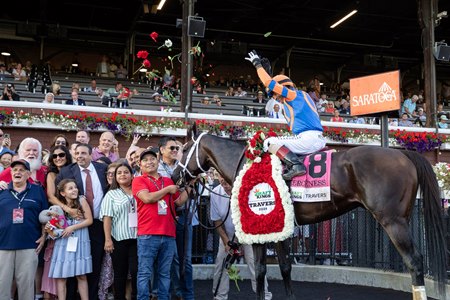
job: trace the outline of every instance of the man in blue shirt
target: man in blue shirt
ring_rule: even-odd
[[[418,95],[414,95],[410,98],[412,99],[406,99],[403,104],[402,107],[402,114],[405,113],[409,116],[407,117],[413,117],[417,116],[416,111],[415,113],[416,107],[416,103],[418,99]]]
[[[272,79],[262,66],[260,57],[253,50],[245,59],[250,61],[255,67],[260,80],[277,98],[277,99],[283,106],[283,110],[284,116],[294,136],[288,137],[272,137],[265,140],[264,144],[264,148],[273,154],[277,155],[286,165],[290,169],[282,176],[286,180],[291,180],[293,177],[302,175],[306,173],[306,169],[304,165],[298,158],[296,154],[307,154],[321,150],[326,144],[322,134],[323,130],[317,110],[314,102],[309,95],[302,91],[296,89],[291,79],[284,75],[276,75]]]
[[[44,246],[46,236],[44,232],[44,226],[39,223],[39,213],[48,207],[46,196],[42,187],[28,182],[28,179],[31,175],[29,163],[22,159],[14,161],[11,165],[11,172],[12,180],[9,184],[7,189],[0,191],[0,260],[2,263],[0,270],[0,299],[11,299],[10,292],[14,276],[18,287],[19,300],[34,299],[34,283],[35,275],[38,264],[38,254]]]

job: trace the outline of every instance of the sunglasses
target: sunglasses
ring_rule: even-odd
[[[172,151],[176,151],[174,150],[179,151],[180,147],[178,146],[171,146],[168,148]]]
[[[63,158],[67,156],[66,155],[65,153],[61,153],[57,154],[52,154],[52,159],[55,159],[59,157],[59,158]]]

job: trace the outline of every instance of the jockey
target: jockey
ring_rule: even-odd
[[[314,102],[305,92],[297,90],[291,80],[286,75],[277,75],[272,78],[270,76],[262,66],[260,58],[255,51],[251,51],[245,59],[252,62],[262,83],[272,92],[277,99],[284,107],[283,113],[291,131],[295,135],[286,137],[270,137],[264,141],[264,150],[274,154],[282,160],[289,169],[282,177],[286,180],[290,180],[294,177],[306,174],[306,169],[302,161],[300,161],[296,154],[304,155],[318,151],[324,147],[326,143],[322,135],[323,130],[317,110]]]

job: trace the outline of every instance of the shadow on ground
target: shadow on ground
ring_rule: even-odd
[[[412,293],[408,293],[385,289],[350,285],[322,283],[293,282],[294,293],[297,300],[362,300],[412,300]],[[255,295],[251,288],[251,284],[248,279],[243,281],[238,281],[240,292],[237,289],[233,281],[230,282],[230,286],[229,299],[254,299]],[[197,280],[194,282],[195,288],[195,299],[201,299],[205,300],[213,299],[212,284],[212,280]],[[282,300],[286,299],[283,283],[282,281],[269,281],[269,289],[273,295],[273,300]]]

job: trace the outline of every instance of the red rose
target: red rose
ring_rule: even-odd
[[[254,155],[258,156],[262,153],[261,152],[260,150],[254,150]]]
[[[156,42],[157,42],[157,39],[159,35],[157,32],[152,32],[150,35],[151,38]]]
[[[251,139],[250,142],[250,146],[254,148],[256,147],[256,140],[255,139]]]
[[[277,135],[274,131],[270,131],[267,133],[268,137],[276,137]]]
[[[147,68],[149,68],[151,65],[150,61],[146,59],[143,61],[143,65]]]
[[[149,54],[147,51],[143,50],[142,51],[138,51],[137,56],[137,58],[143,59],[147,59],[147,58]]]

